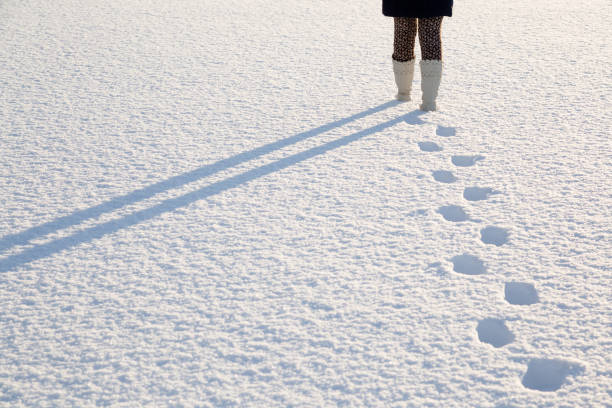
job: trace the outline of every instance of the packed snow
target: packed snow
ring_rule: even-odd
[[[391,67],[393,21],[381,15],[380,0],[355,1],[185,0],[171,2],[156,0],[3,0],[0,7],[0,407],[60,406],[285,407],[363,406],[382,407],[612,407],[612,144],[610,0],[455,1],[454,17],[443,20],[444,71],[437,112],[419,111],[419,71],[415,73],[413,101],[397,103]]]

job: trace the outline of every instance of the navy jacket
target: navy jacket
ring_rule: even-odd
[[[383,13],[385,16],[396,17],[412,17],[421,18],[443,16],[452,16],[453,0],[383,0]]]

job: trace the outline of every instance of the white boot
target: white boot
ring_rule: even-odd
[[[403,62],[393,60],[393,68],[395,79],[398,89],[398,93],[396,98],[401,101],[411,101],[410,95],[411,91],[414,72],[414,60],[415,59]]]
[[[436,99],[441,80],[442,72],[442,61],[438,60],[420,60],[421,75],[422,103],[419,108],[424,111],[436,111]]]

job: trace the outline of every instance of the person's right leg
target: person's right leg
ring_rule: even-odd
[[[430,111],[437,109],[436,100],[441,80],[442,70],[442,60],[441,26],[443,17],[422,18],[418,19],[418,30],[422,59],[420,63],[421,73],[422,104],[420,106],[421,110]]]
[[[435,60],[439,61],[442,60],[442,51],[441,28],[443,17],[422,18],[418,19],[418,31],[422,60]]]
[[[414,18],[394,17],[394,37],[393,68],[396,82],[398,89],[397,100],[409,101],[414,71],[414,49],[417,31],[417,20]]]

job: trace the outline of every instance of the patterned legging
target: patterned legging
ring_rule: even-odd
[[[441,26],[443,17],[419,18],[417,23],[417,18],[399,17],[394,17],[394,49],[393,58],[397,61],[407,61],[415,58],[414,54],[415,40],[418,26],[418,33],[422,59],[425,60],[442,60]]]

